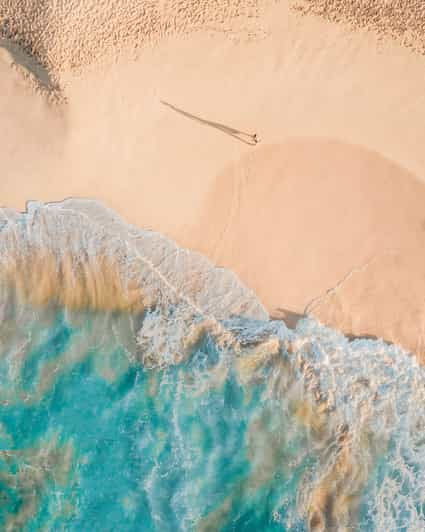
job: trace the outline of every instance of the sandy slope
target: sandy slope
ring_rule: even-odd
[[[372,33],[350,32],[347,27],[296,14],[282,1],[255,20],[255,38],[241,38],[236,30],[242,22],[236,17],[230,30],[195,32],[184,38],[173,34],[141,52],[138,61],[125,60],[85,70],[83,75],[59,74],[69,104],[50,109],[39,96],[34,96],[5,61],[0,68],[0,90],[7,95],[1,102],[0,156],[1,169],[0,203],[22,209],[27,199],[57,200],[70,196],[98,197],[133,223],[167,233],[183,245],[200,250],[221,265],[232,268],[256,292],[274,314],[279,307],[302,313],[306,307],[322,320],[349,333],[377,335],[423,354],[421,339],[425,309],[425,232],[424,228],[425,182],[425,58],[391,42],[379,43]],[[256,147],[244,142],[228,129],[258,134],[262,140]],[[335,285],[338,289],[323,297]]]
[[[209,198],[202,225],[203,231],[196,248],[211,256],[216,263],[223,263],[238,271],[247,284],[262,296],[264,302],[275,317],[284,316],[286,310],[312,313],[326,323],[338,326],[349,334],[379,336],[391,341],[399,341],[410,349],[424,355],[423,331],[418,331],[425,319],[424,295],[425,291],[425,186],[408,172],[375,152],[341,142],[315,138],[298,137],[279,144],[262,146],[244,157],[220,175]]]

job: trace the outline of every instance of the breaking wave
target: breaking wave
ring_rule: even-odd
[[[0,522],[3,530],[194,530],[198,531],[263,530],[421,530],[425,528],[425,375],[415,358],[397,347],[370,340],[351,340],[311,319],[301,320],[293,331],[282,322],[270,320],[260,302],[231,272],[216,268],[201,255],[184,250],[157,233],[136,229],[96,202],[69,200],[58,204],[29,204],[26,214],[4,209],[0,213],[0,485],[1,489]]]

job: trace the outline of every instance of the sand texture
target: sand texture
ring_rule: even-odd
[[[403,45],[411,48],[421,53],[425,53],[425,4],[420,0],[350,0],[346,1],[336,0],[299,0],[294,4],[294,8],[303,14],[311,14],[320,16],[329,22],[342,22],[348,24],[353,29],[370,29],[382,37],[390,37],[397,40]]]
[[[108,0],[100,2],[93,0],[75,0],[68,2],[43,1],[35,0],[12,1],[2,0],[0,4],[0,35],[15,42],[49,71],[53,79],[60,80],[61,74],[71,69],[82,69],[108,55],[118,56],[125,46],[134,50],[149,45],[154,45],[166,36],[175,35],[184,35],[201,30],[248,37],[252,36],[261,29],[256,22],[267,0],[201,0]]]
[[[424,359],[425,272],[425,57],[422,53],[424,11],[420,2],[262,2],[258,1],[148,2],[15,2],[0,0],[1,51],[0,64],[0,116],[3,126],[0,130],[0,205],[24,211],[26,200],[59,201],[68,197],[97,198],[132,224],[164,233],[180,245],[202,252],[217,265],[231,269],[257,294],[272,316],[294,318],[307,312],[352,336],[376,336],[401,345]]]

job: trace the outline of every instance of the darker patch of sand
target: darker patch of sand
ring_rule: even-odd
[[[374,31],[381,37],[390,37],[404,45],[421,53],[425,53],[425,6],[423,0],[349,0],[345,1],[337,0],[296,0],[293,8],[304,15],[314,15],[319,16],[330,22],[340,22],[348,24],[353,29],[366,29]]]
[[[406,170],[372,151],[338,141],[314,138],[296,138],[279,145],[263,146],[248,154],[218,177],[205,211],[202,236],[196,247],[222,265],[232,269],[260,296],[273,316],[283,304],[293,312],[282,314],[291,321],[300,314],[310,313],[326,324],[341,330],[348,335],[383,337],[424,357],[425,319],[425,237],[422,229],[425,200],[425,185]]]

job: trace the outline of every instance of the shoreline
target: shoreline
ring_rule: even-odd
[[[270,314],[280,307],[301,314],[313,299],[322,301],[313,314],[325,323],[349,335],[383,337],[425,358],[425,313],[423,269],[425,265],[424,229],[421,210],[425,196],[425,155],[422,144],[425,133],[425,108],[423,100],[425,58],[389,41],[382,44],[372,33],[352,31],[347,27],[297,15],[283,3],[269,9],[259,22],[266,35],[261,39],[236,42],[226,35],[197,32],[182,37],[171,36],[140,52],[138,61],[122,58],[116,64],[93,66],[77,76],[63,75],[67,104],[51,106],[25,84],[14,70],[2,63],[0,67],[0,85],[7,97],[0,111],[6,127],[0,140],[0,162],[7,176],[0,184],[0,205],[20,210],[29,198],[39,201],[59,201],[66,197],[95,197],[136,227],[155,230],[175,240],[181,246],[199,251],[219,266],[230,269],[263,300]],[[234,130],[256,132],[262,141],[251,147],[213,127],[206,127],[160,104],[163,99],[186,113]]]

